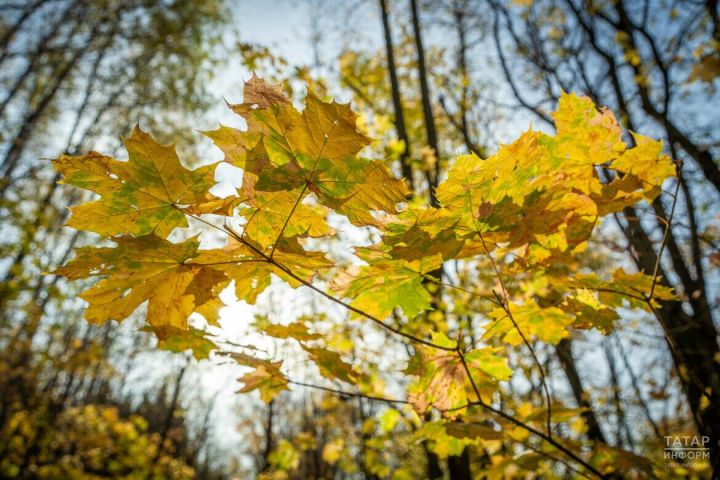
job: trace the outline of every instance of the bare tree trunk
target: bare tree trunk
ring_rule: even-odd
[[[571,387],[575,400],[579,407],[585,409],[582,415],[588,427],[587,437],[594,441],[598,441],[603,443],[607,443],[591,405],[589,397],[583,387],[572,352],[572,341],[569,339],[563,339],[556,345],[555,349],[566,376]]]
[[[404,143],[404,149],[400,156],[400,161],[403,175],[408,182],[411,189],[414,188],[414,183],[412,166],[410,162],[410,144],[408,134],[407,134],[400,90],[395,63],[393,42],[386,0],[379,0],[380,5],[385,44],[388,69],[391,87],[391,93],[393,105],[395,129],[399,139]]]
[[[469,449],[466,447],[459,456],[452,456],[448,457],[448,468],[451,480],[472,480],[470,465]]]
[[[426,442],[423,442],[423,449],[424,449],[427,462],[427,478],[430,480],[435,480],[442,479],[444,476],[443,472],[440,466],[439,458],[434,452],[430,451],[428,446]]]
[[[445,105],[444,98],[440,96],[440,104],[454,128],[459,131],[468,150],[481,158],[485,157],[484,149],[474,142],[471,138],[469,123],[468,119],[469,73],[467,61],[468,42],[467,39],[467,13],[465,10],[468,5],[467,1],[454,3],[452,14],[454,18],[454,25],[458,38],[457,65],[461,83],[460,90],[460,99],[456,101],[459,108],[459,122]]]
[[[160,431],[160,437],[157,450],[153,458],[149,464],[146,477],[148,480],[153,477],[153,470],[158,461],[163,453],[165,453],[165,444],[168,438],[179,402],[183,378],[189,365],[189,361],[187,361],[180,369],[176,378],[172,398],[168,410]]]
[[[440,178],[440,153],[431,102],[431,96],[428,84],[427,71],[425,61],[425,56],[417,0],[410,0],[413,30],[418,64],[418,72],[423,110],[424,123],[428,144],[435,156],[435,165],[434,172],[426,171],[430,201],[430,205],[436,208],[440,206],[436,196],[436,191]],[[470,460],[468,451],[466,447],[459,457],[448,457],[448,468],[450,472],[451,480],[463,480],[470,477]],[[431,478],[441,478],[442,474],[439,465],[432,462],[428,456],[428,468]],[[442,291],[440,287],[433,297],[433,307],[437,306],[442,295]],[[442,268],[429,273],[438,280],[442,277]],[[426,452],[430,453],[426,448]]]
[[[626,417],[621,396],[621,390],[614,354],[612,350],[608,338],[604,339],[604,351],[611,379],[610,385],[616,417],[616,445],[621,448],[626,444],[632,451],[634,442]],[[628,441],[624,445],[623,437]]]
[[[440,164],[440,152],[438,146],[437,136],[432,109],[431,96],[428,84],[424,49],[418,9],[416,0],[410,0],[410,4],[412,15],[412,21],[418,64],[418,74],[422,99],[423,113],[428,145],[433,151],[436,158],[434,172],[426,171],[429,192],[430,204],[434,207],[439,207],[439,203],[437,199],[435,190],[439,182]]]
[[[270,465],[269,458],[274,446],[273,430],[274,408],[274,398],[267,405],[266,419],[264,433],[264,445],[262,455],[262,465],[260,471],[265,472],[269,471]]]
[[[662,434],[657,424],[653,418],[648,405],[646,401],[644,400],[637,376],[632,368],[623,348],[622,343],[618,341],[617,344],[619,354],[630,378],[636,397],[641,408],[657,439],[662,440]]]

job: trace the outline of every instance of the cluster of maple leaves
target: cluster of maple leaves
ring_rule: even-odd
[[[79,157],[63,156],[53,162],[64,182],[98,194],[98,199],[72,208],[69,226],[110,237],[115,247],[81,247],[73,260],[56,272],[71,279],[101,278],[81,295],[88,303],[86,319],[92,323],[125,319],[147,300],[147,322],[162,341],[199,335],[188,324],[188,317],[196,312],[213,324],[218,321],[219,293],[233,284],[237,299],[253,304],[275,276],[295,288],[303,286],[347,308],[360,321],[372,321],[413,345],[415,351],[406,371],[415,378],[407,392],[419,414],[433,408],[458,415],[472,400],[489,402],[498,384],[512,375],[503,345],[517,345],[530,339],[556,344],[574,328],[610,329],[620,306],[652,309],[655,299],[672,298],[673,293],[651,276],[617,270],[608,278],[579,268],[575,256],[582,252],[601,218],[643,200],[651,201],[661,193],[663,180],[674,175],[675,165],[662,152],[662,143],[634,133],[632,147],[623,142],[621,129],[610,111],[596,108],[588,98],[564,94],[554,115],[556,136],[530,130],[486,160],[470,154],[459,157],[435,192],[440,208],[414,201],[405,181],[394,176],[386,161],[363,158],[358,153],[372,142],[356,128],[356,116],[347,105],[326,102],[308,93],[304,110],[298,111],[279,88],[254,77],[245,85],[244,102],[230,107],[248,123],[244,131],[224,126],[205,134],[225,153],[224,161],[244,171],[238,195],[220,199],[210,193],[218,163],[191,170],[184,168],[172,146],[160,145],[137,127],[125,142],[130,161],[120,161],[94,152]],[[468,350],[441,331],[428,332],[427,322],[413,322],[434,308],[430,284],[440,282],[436,272],[449,260],[472,262],[481,259],[492,269],[497,287],[488,295],[483,347]],[[288,326],[267,324],[266,335],[297,340],[324,377],[354,384],[361,375],[337,353],[318,345],[319,336],[299,322]],[[382,239],[374,245],[354,249],[355,265],[338,264],[321,252],[307,248],[307,239],[331,238],[335,233],[328,223],[330,213],[343,216],[356,227],[374,227]],[[246,392],[257,388],[267,402],[289,385],[280,363],[235,353],[238,362],[254,369],[243,378]],[[189,216],[228,236],[224,248],[201,249],[197,237],[176,244],[167,239],[173,229],[187,227]],[[506,284],[510,277],[516,282],[512,290]]]

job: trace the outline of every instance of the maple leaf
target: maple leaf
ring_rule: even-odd
[[[290,128],[287,132],[287,141],[294,152],[298,152],[298,163],[307,170],[311,170],[320,158],[338,160],[354,156],[364,147],[370,143],[370,139],[356,129],[357,115],[350,109],[349,104],[330,103],[324,102],[310,92],[306,98],[306,105],[300,118],[294,117],[298,120],[292,123]]]
[[[287,325],[271,324],[266,318],[262,317],[256,319],[256,326],[262,331],[273,337],[286,339],[288,338],[292,338],[302,342],[307,341],[316,340],[323,337],[319,334],[310,332],[307,325],[301,321],[293,322]]]
[[[248,138],[248,133],[242,131],[228,126],[220,125],[218,129],[213,131],[205,131],[201,133],[211,139],[215,145],[224,153],[224,161],[234,166],[245,169],[246,164],[246,160],[248,153],[248,149],[251,149],[253,144],[257,142],[257,138],[254,143]]]
[[[410,401],[419,413],[424,413],[431,406],[446,411],[453,417],[461,414],[468,403],[468,391],[472,391],[470,381],[461,359],[455,350],[444,351],[430,347],[418,346],[406,369],[406,373],[419,377],[408,387]],[[494,389],[497,380],[508,380],[512,372],[507,364],[508,359],[497,355],[498,349],[487,347],[470,351],[464,355],[465,360],[481,395],[489,396]],[[442,333],[433,333],[432,338],[433,343],[452,349],[457,346],[450,340]]]
[[[464,236],[474,235],[475,231],[460,232],[456,217],[448,216],[448,209],[425,209],[409,208],[408,210],[392,217],[385,226],[385,233],[383,237],[383,244],[392,247],[389,251],[390,256],[410,261],[418,259],[420,255],[427,258],[440,253],[444,261],[457,257],[465,244]]]
[[[236,204],[245,206],[240,210],[246,219],[243,233],[264,250],[273,250],[282,236],[321,237],[334,233],[325,220],[329,206],[358,224],[376,224],[372,211],[395,211],[397,203],[404,201],[408,193],[403,181],[394,178],[385,163],[357,158],[357,152],[369,143],[369,139],[357,131],[355,114],[345,105],[323,102],[311,94],[307,96],[305,109],[301,112],[296,110],[278,87],[273,87],[254,76],[245,85],[244,103],[230,107],[247,120],[248,128],[246,132],[222,126],[218,130],[206,133],[225,154],[225,160],[244,169],[243,181]],[[316,202],[307,201],[314,194]]]
[[[434,421],[426,422],[415,432],[414,436],[418,441],[423,440],[427,440],[429,449],[441,458],[446,458],[449,456],[459,456],[467,446],[479,443],[474,439],[469,436],[453,435],[450,430],[457,430],[452,433],[460,433],[455,426],[460,424],[460,421],[456,422],[445,420],[438,420]]]
[[[493,250],[498,243],[506,243],[511,249],[531,243],[556,250],[563,250],[578,245],[589,237],[598,215],[597,207],[590,198],[570,189],[563,168],[551,169],[551,152],[542,133],[529,131],[512,144],[502,146],[497,154],[484,161],[473,155],[460,156],[449,172],[448,177],[437,189],[437,197],[442,205],[441,209],[428,212],[416,211],[407,213],[392,224],[386,243],[399,243],[397,237],[405,237],[403,243],[429,243],[445,246],[441,251],[445,259],[470,257]],[[592,177],[593,169],[592,164],[585,167]]]
[[[71,208],[72,214],[67,225],[80,229],[107,235],[122,235],[131,234],[140,236],[152,233],[164,238],[176,227],[187,227],[187,221],[182,209],[192,204],[196,211],[203,209],[200,205],[218,200],[207,191],[214,185],[215,164],[201,167],[193,171],[187,169],[181,164],[173,146],[160,145],[148,134],[136,127],[124,142],[130,158],[126,163],[94,152],[79,157],[63,156],[53,161],[56,170],[64,176],[63,182],[100,194],[100,199]]]
[[[117,243],[117,247],[83,247],[76,250],[76,257],[64,267],[59,268],[54,272],[73,280],[92,277],[104,277],[80,295],[88,304],[84,318],[93,323],[101,323],[110,320],[120,321],[129,316],[143,303],[148,300],[147,321],[160,339],[167,339],[170,333],[187,330],[187,319],[197,308],[216,296],[218,292],[213,288],[226,282],[223,272],[188,262],[198,256],[199,243],[193,239],[180,244],[173,243],[151,234],[140,237],[119,237],[112,239]]]
[[[279,243],[277,249],[274,253],[273,262],[248,245],[231,239],[225,248],[219,249],[203,250],[198,257],[192,261],[196,264],[210,266],[226,274],[227,278],[235,281],[235,291],[237,298],[251,304],[255,303],[259,294],[263,292],[270,284],[272,275],[276,276],[294,288],[304,285],[298,278],[309,283],[317,274],[327,270],[333,266],[333,262],[327,259],[323,253],[305,251],[295,238],[283,238]],[[288,270],[294,274],[289,276]]]
[[[101,198],[73,209],[70,226],[116,236],[117,247],[80,248],[76,259],[57,271],[71,278],[104,277],[82,295],[90,303],[85,317],[95,322],[128,317],[141,303],[148,301],[147,320],[166,349],[191,349],[200,357],[206,356],[214,344],[186,323],[192,312],[204,315],[210,323],[217,321],[220,291],[233,282],[238,299],[254,304],[276,277],[294,288],[305,285],[342,305],[346,303],[312,284],[318,277],[329,281],[332,291],[345,298],[355,314],[361,313],[410,340],[415,351],[405,372],[415,377],[408,388],[409,400],[420,414],[435,406],[453,418],[465,414],[470,398],[490,402],[500,383],[512,375],[502,348],[483,347],[466,352],[442,333],[418,337],[378,321],[402,309],[408,331],[420,332],[428,323],[413,318],[430,309],[435,286],[427,276],[450,259],[471,259],[467,270],[478,270],[459,280],[492,280],[502,285],[503,300],[473,310],[493,289],[489,286],[477,300],[459,302],[470,290],[453,299],[447,313],[489,316],[484,340],[516,346],[527,338],[555,344],[569,335],[569,327],[611,329],[621,306],[648,308],[651,303],[676,297],[650,276],[614,271],[611,281],[597,275],[577,274],[563,262],[578,266],[578,253],[586,247],[600,218],[642,200],[651,201],[661,193],[663,181],[674,173],[674,165],[662,152],[662,143],[634,134],[634,147],[625,145],[617,119],[606,109],[597,109],[589,98],[563,93],[555,115],[556,135],[530,130],[485,160],[473,155],[459,156],[436,192],[441,208],[426,206],[417,198],[408,202],[409,191],[404,181],[394,177],[386,162],[363,158],[361,152],[371,141],[357,128],[358,118],[349,106],[307,95],[302,111],[279,89],[254,76],[245,85],[243,102],[229,107],[245,119],[246,131],[223,126],[205,134],[224,152],[225,161],[244,170],[237,197],[217,198],[207,192],[214,183],[214,164],[192,171],[183,167],[172,147],[159,145],[137,128],[125,142],[131,159],[125,163],[94,153],[78,158],[62,157],[54,162],[67,183],[96,192]],[[320,338],[302,319],[284,326],[258,319],[257,329],[272,337],[297,340],[325,379],[355,384],[364,393],[383,389],[354,369],[339,353],[311,343]],[[327,220],[332,213],[343,215],[354,225],[377,227],[383,240],[354,252],[364,265],[340,269],[308,240],[335,235]],[[200,251],[196,238],[177,244],[164,240],[174,228],[187,226],[185,214],[235,216],[242,216],[220,228],[230,237],[226,247]],[[263,400],[270,401],[290,385],[278,362],[233,353],[236,362],[253,369],[242,377],[242,392],[258,389]],[[496,435],[471,419],[468,423],[455,422],[424,427],[443,440],[432,447],[446,455]],[[242,225],[238,234],[231,225]]]
[[[210,265],[217,270],[224,271],[229,279],[235,279],[235,290],[237,298],[253,305],[259,296],[271,283],[271,275],[274,273],[278,275],[284,273],[270,264],[262,257],[245,245],[232,241],[225,248],[205,250],[196,258],[195,262],[206,265]]]
[[[185,332],[177,332],[162,340],[158,340],[158,348],[174,352],[183,352],[189,350],[191,351],[195,359],[200,360],[209,358],[211,352],[218,348],[216,344],[206,337],[206,332],[197,328],[191,327]]]
[[[560,307],[564,311],[571,313],[576,316],[572,326],[579,328],[590,328],[594,327],[606,334],[610,333],[614,327],[614,323],[619,317],[618,313],[601,302],[596,292],[584,288],[580,288],[567,298]]]
[[[360,226],[372,225],[377,226],[382,225],[371,213],[377,211],[397,213],[396,205],[405,201],[410,193],[404,181],[394,177],[384,162],[352,157],[348,157],[340,163],[323,158],[318,162],[317,167],[309,179],[309,190],[314,193],[321,203],[344,215],[354,224]]]
[[[636,146],[625,151],[616,159],[610,165],[617,173],[611,182],[602,186],[601,194],[593,196],[593,200],[598,204],[601,215],[618,211],[626,206],[644,200],[653,201],[662,191],[661,185],[665,179],[675,175],[675,167],[670,158],[662,154],[662,143],[641,135],[633,133]]]
[[[502,433],[495,430],[490,426],[485,423],[473,422],[447,422],[445,426],[447,434],[453,437],[460,438],[468,438],[475,439],[480,438],[485,439],[498,440],[502,438]]]
[[[239,212],[247,218],[243,231],[264,248],[273,246],[281,234],[286,237],[321,237],[331,235],[333,231],[325,220],[329,211],[326,207],[315,205],[308,205],[301,202],[306,195],[301,188],[273,191],[263,191],[255,188],[257,181],[253,176],[247,175],[240,190],[241,196],[238,201],[248,206]]]
[[[333,286],[335,290],[343,295],[352,299],[351,305],[381,319],[390,315],[395,308],[400,307],[408,318],[412,318],[429,309],[432,298],[423,284],[425,274],[437,269],[443,262],[439,254],[429,258],[410,262],[403,260],[384,258],[370,261],[369,265],[361,267],[352,267],[345,272],[345,278],[339,278]]]
[[[263,233],[262,239],[253,238],[264,247],[272,236],[268,227],[274,224],[281,231],[288,227],[296,234],[304,233],[310,236],[326,235],[328,231],[321,220],[325,211],[316,216],[302,204],[302,200],[312,193],[321,204],[345,215],[356,225],[370,225],[378,223],[371,212],[380,211],[395,213],[397,204],[406,200],[409,192],[404,182],[395,178],[384,163],[357,157],[357,153],[371,141],[356,129],[356,116],[347,105],[324,102],[312,94],[307,94],[305,110],[298,112],[278,88],[270,86],[254,76],[245,86],[245,102],[230,107],[248,121],[248,132],[241,132],[223,127],[209,134],[230,160],[250,174],[244,179],[241,197],[250,202],[252,220],[256,222],[255,226],[249,225],[250,233]],[[276,221],[278,216],[285,216],[285,222]],[[268,200],[272,200],[273,205],[266,209]],[[255,219],[266,215],[267,221]],[[272,219],[261,211],[268,210]]]
[[[487,328],[485,336],[502,336],[503,341],[516,346],[524,342],[520,333],[528,339],[536,338],[547,343],[556,344],[561,340],[569,335],[567,327],[572,324],[574,317],[558,307],[541,308],[533,299],[520,304],[510,302],[507,306],[512,315],[512,320],[504,308],[499,307],[490,312],[490,317],[496,320]],[[515,326],[511,320],[515,321]]]
[[[245,393],[255,390],[259,390],[261,399],[265,402],[268,403],[284,390],[288,390],[288,380],[285,375],[281,372],[282,361],[274,362],[258,358],[242,353],[231,353],[229,356],[234,360],[241,365],[251,367],[255,369],[242,376],[239,380],[245,385],[238,392]]]
[[[674,168],[669,159],[661,154],[662,143],[636,135],[636,146],[628,149],[622,141],[620,128],[612,113],[606,109],[597,110],[590,99],[564,93],[554,116],[557,132],[554,137],[530,130],[513,143],[502,146],[496,154],[485,160],[473,155],[460,156],[449,171],[448,178],[437,187],[437,197],[443,208],[433,209],[415,207],[393,219],[384,238],[385,243],[424,246],[430,244],[447,259],[471,257],[494,250],[497,244],[507,244],[509,249],[531,244],[546,250],[545,258],[556,252],[572,250],[590,237],[599,216],[615,212],[644,198],[651,200],[659,194],[662,181],[673,174]],[[597,168],[611,168],[619,173],[611,184],[601,184]],[[529,260],[539,261],[544,259],[537,248],[527,250]]]
[[[279,85],[270,85],[253,73],[250,79],[244,85],[244,98],[242,104],[230,105],[233,110],[248,120],[252,120],[254,110],[264,110],[274,105],[289,105],[291,102],[283,92]]]
[[[322,375],[329,380],[340,380],[347,383],[355,384],[360,375],[355,371],[351,365],[344,361],[338,353],[324,348],[314,347],[303,345],[303,349],[308,353],[311,359],[318,367]]]
[[[657,282],[653,282],[653,277],[640,272],[628,274],[623,268],[612,271],[612,280],[605,280],[595,274],[579,274],[566,282],[572,287],[598,291],[599,302],[612,308],[627,306],[652,311],[646,299],[652,289],[653,294],[651,301],[654,307],[658,307],[658,300],[677,300],[678,296],[668,287]]]
[[[248,132],[251,138],[257,138],[256,133],[261,133],[271,162],[279,165],[294,161],[306,168],[311,168],[318,158],[324,157],[337,159],[354,155],[371,141],[366,136],[357,131],[356,122],[357,116],[350,110],[349,105],[323,102],[311,93],[306,96],[306,109],[301,113],[295,109],[280,87],[270,85],[254,75],[245,83],[243,104],[230,105],[232,110],[242,116],[248,124]]]
[[[219,294],[227,287],[230,282],[230,280],[226,278],[225,280],[220,282],[213,287],[212,290],[214,296],[207,298],[205,302],[196,306],[195,313],[199,314],[207,321],[209,325],[219,327],[220,311],[226,304],[220,299]]]
[[[591,176],[584,167],[588,165],[600,165],[612,160],[625,150],[625,145],[622,139],[622,131],[615,117],[608,108],[598,109],[589,97],[563,93],[560,98],[558,108],[552,116],[557,130],[557,134],[554,143],[556,147],[557,161],[562,163],[562,167],[575,173],[578,168],[587,182]]]

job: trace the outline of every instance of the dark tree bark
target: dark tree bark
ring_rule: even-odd
[[[461,82],[460,91],[460,98],[456,101],[459,111],[459,120],[450,112],[445,103],[445,99],[441,96],[439,100],[441,106],[453,127],[460,133],[468,150],[481,158],[485,157],[485,153],[483,148],[472,140],[470,130],[468,117],[469,87],[470,84],[467,57],[469,47],[467,37],[468,30],[466,9],[469,5],[469,1],[462,1],[453,4],[452,14],[458,42],[457,53],[457,67]]]
[[[172,426],[176,411],[179,405],[182,382],[189,365],[189,360],[180,369],[174,383],[174,387],[172,397],[170,403],[167,408],[166,416],[159,431],[160,437],[157,450],[148,467],[147,476],[148,480],[153,477],[153,469],[162,455],[166,452],[165,445]]]
[[[452,456],[448,457],[448,468],[451,480],[472,480],[470,465],[470,457],[468,448],[465,448],[460,456]]]
[[[414,37],[417,55],[418,77],[420,85],[424,121],[428,145],[433,150],[436,157],[434,172],[427,171],[426,174],[428,184],[430,203],[433,207],[439,207],[435,190],[439,182],[440,164],[440,154],[431,101],[431,96],[428,84],[427,71],[425,61],[425,53],[423,43],[418,9],[416,0],[410,0]]]
[[[270,466],[269,458],[274,446],[273,428],[274,412],[274,399],[267,404],[266,421],[264,427],[264,445],[262,453],[262,465],[260,471],[265,472],[269,470]]]
[[[571,387],[577,405],[585,410],[582,414],[588,428],[587,435],[590,440],[607,443],[591,404],[590,399],[582,384],[572,351],[572,341],[569,339],[563,339],[556,345],[555,349],[568,381]]]
[[[387,64],[391,87],[391,92],[394,114],[394,121],[396,132],[399,138],[404,144],[404,149],[400,157],[401,166],[403,175],[408,182],[411,189],[414,188],[413,170],[410,161],[410,143],[406,128],[403,108],[394,55],[394,50],[388,10],[386,0],[379,0],[380,5],[385,44]]]
[[[430,205],[436,208],[440,206],[436,194],[436,189],[439,183],[440,169],[440,153],[431,102],[431,95],[428,83],[428,75],[425,62],[425,54],[418,8],[416,0],[410,0],[413,30],[417,57],[418,72],[423,110],[423,115],[428,145],[433,151],[436,158],[434,172],[426,171],[429,193]],[[452,480],[462,480],[470,477],[469,454],[466,447],[459,457],[448,457],[448,467]],[[441,475],[439,465],[434,465],[429,462],[429,471],[430,475]],[[442,294],[439,288],[433,299],[433,310],[439,304],[439,300]],[[429,273],[438,280],[442,277],[442,268]],[[435,476],[429,478],[436,478]]]
[[[604,343],[604,351],[606,358],[610,375],[610,385],[612,397],[616,417],[615,444],[619,447],[627,446],[632,452],[634,440],[626,418],[625,410],[621,396],[621,388],[617,369],[615,361],[615,356],[609,343],[609,339],[605,339]],[[628,442],[624,444],[624,437]]]

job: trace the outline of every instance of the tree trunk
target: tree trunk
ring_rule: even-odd
[[[411,189],[414,188],[413,172],[410,160],[410,145],[405,123],[404,115],[400,90],[395,63],[393,43],[386,0],[379,0],[381,11],[388,69],[391,87],[391,93],[393,105],[395,129],[399,139],[404,143],[404,149],[400,156],[401,167],[403,175],[408,182]]]
[[[439,183],[440,163],[440,155],[431,102],[431,95],[429,90],[425,60],[425,56],[417,4],[417,0],[410,0],[412,16],[412,21],[418,64],[418,72],[422,101],[424,121],[426,131],[428,146],[432,149],[435,156],[435,165],[434,172],[426,171],[426,175],[428,182],[430,204],[434,207],[439,207],[439,203],[437,199],[435,189]]]
[[[588,396],[583,387],[572,352],[572,340],[568,339],[563,339],[556,345],[555,349],[566,376],[571,387],[577,405],[585,410],[582,415],[587,425],[588,429],[587,435],[590,440],[607,443],[593,410]]]
[[[448,457],[448,468],[450,476],[450,480],[472,480],[470,468],[470,460],[468,448],[466,446],[460,456],[452,456]]]
[[[269,470],[270,466],[269,458],[274,446],[273,431],[274,407],[274,400],[271,400],[267,406],[267,410],[264,436],[265,434],[262,456],[262,463],[261,472],[265,472]]]

